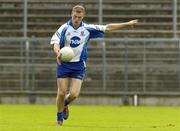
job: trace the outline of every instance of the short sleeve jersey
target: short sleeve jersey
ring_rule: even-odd
[[[72,48],[75,54],[75,55],[71,61],[69,62],[62,62],[63,65],[69,67],[67,68],[77,69],[82,68],[84,62],[86,61],[87,57],[87,46],[90,39],[99,38],[103,37],[106,27],[105,25],[101,25],[87,24],[83,22],[81,22],[79,27],[76,29],[73,27],[72,22],[70,19],[69,21],[61,26],[54,34],[51,39],[50,44],[60,43],[59,44],[61,49],[62,48],[66,46],[67,46]]]

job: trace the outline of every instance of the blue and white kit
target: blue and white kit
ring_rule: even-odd
[[[69,21],[61,26],[55,33],[52,37],[50,43],[50,44],[54,44],[56,43],[60,45],[60,48],[62,48],[66,46],[72,48],[75,54],[75,55],[71,61],[69,62],[61,62],[61,64],[58,64],[57,71],[57,77],[60,78],[70,77],[74,78],[83,79],[80,77],[78,77],[78,75],[67,74],[62,72],[62,70],[70,72],[77,72],[81,71],[84,73],[80,75],[83,77],[84,76],[85,62],[87,58],[87,46],[90,39],[96,38],[100,38],[104,36],[104,34],[106,27],[105,25],[101,25],[87,24],[81,21],[79,28],[75,29],[72,24],[72,22],[70,19]]]

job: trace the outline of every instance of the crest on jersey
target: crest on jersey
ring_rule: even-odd
[[[82,30],[80,36],[85,36],[84,30],[83,32]]]
[[[74,48],[80,45],[80,41],[81,39],[79,37],[75,36],[71,38],[71,42],[70,45],[73,49]]]

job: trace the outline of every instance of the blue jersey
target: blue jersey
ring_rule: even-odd
[[[61,26],[55,33],[52,37],[50,43],[52,44],[59,43],[61,49],[62,48],[66,46],[67,46],[72,48],[75,54],[75,55],[71,61],[69,62],[63,62],[61,63],[64,67],[77,70],[81,69],[85,66],[85,62],[87,58],[87,46],[90,39],[96,38],[100,38],[104,36],[104,31],[105,33],[106,26],[102,25],[87,24],[83,22],[82,21],[79,27],[80,28],[75,29],[72,24],[72,22],[70,19],[69,21]]]

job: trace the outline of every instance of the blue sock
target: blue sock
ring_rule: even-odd
[[[57,112],[57,121],[63,121],[63,112]]]
[[[65,98],[64,102],[64,106],[66,106],[71,102],[68,102]]]

